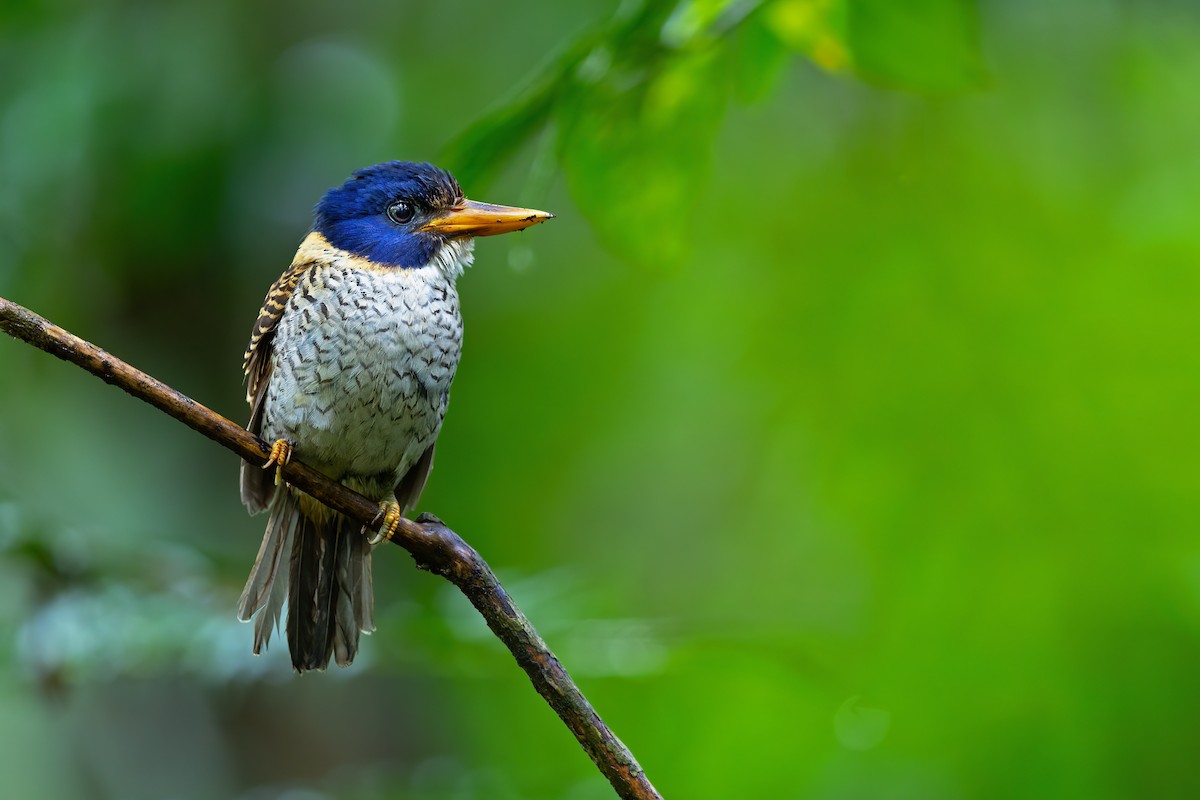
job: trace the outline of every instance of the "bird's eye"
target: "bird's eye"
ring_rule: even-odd
[[[410,203],[403,201],[395,201],[388,206],[387,213],[390,219],[397,224],[405,224],[411,221],[414,216],[414,208]]]

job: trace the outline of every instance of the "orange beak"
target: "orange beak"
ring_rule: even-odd
[[[451,237],[496,235],[520,230],[553,218],[553,214],[539,210],[490,204],[465,200],[442,216],[432,220],[420,229]]]

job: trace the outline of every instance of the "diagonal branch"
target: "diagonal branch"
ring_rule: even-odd
[[[392,541],[407,550],[420,568],[441,575],[458,587],[484,618],[492,632],[505,644],[540,694],[564,722],[622,799],[629,800],[662,800],[631,753],[601,719],[556,658],[501,585],[480,554],[433,515],[423,515],[415,521],[403,520]],[[252,463],[266,463],[269,450],[256,436],[163,383],[19,305],[0,297],[0,330],[82,368],[168,414]],[[296,460],[286,468],[289,482],[331,508],[367,526],[378,527],[379,505]]]

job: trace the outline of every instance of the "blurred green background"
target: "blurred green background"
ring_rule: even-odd
[[[455,170],[471,197],[557,211],[553,224],[478,244],[478,263],[460,280],[467,344],[423,509],[436,512],[477,547],[667,798],[974,798],[1192,796],[1200,792],[1200,587],[1197,308],[1200,301],[1200,9],[1188,1],[836,0],[363,4],[15,0],[0,9],[0,292],[242,422],[241,353],[265,289],[289,261],[319,195],[356,168],[390,158],[428,159]],[[245,516],[236,488],[237,459],[177,423],[49,356],[4,338],[0,357],[0,775],[13,798],[609,798],[612,792],[461,596],[396,550],[375,558],[379,627],[352,668],[296,679],[282,646],[255,660],[233,610],[265,521]]]

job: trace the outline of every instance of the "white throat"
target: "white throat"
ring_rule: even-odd
[[[469,237],[446,240],[442,247],[436,253],[429,266],[435,267],[451,282],[458,278],[474,260],[474,238]]]

